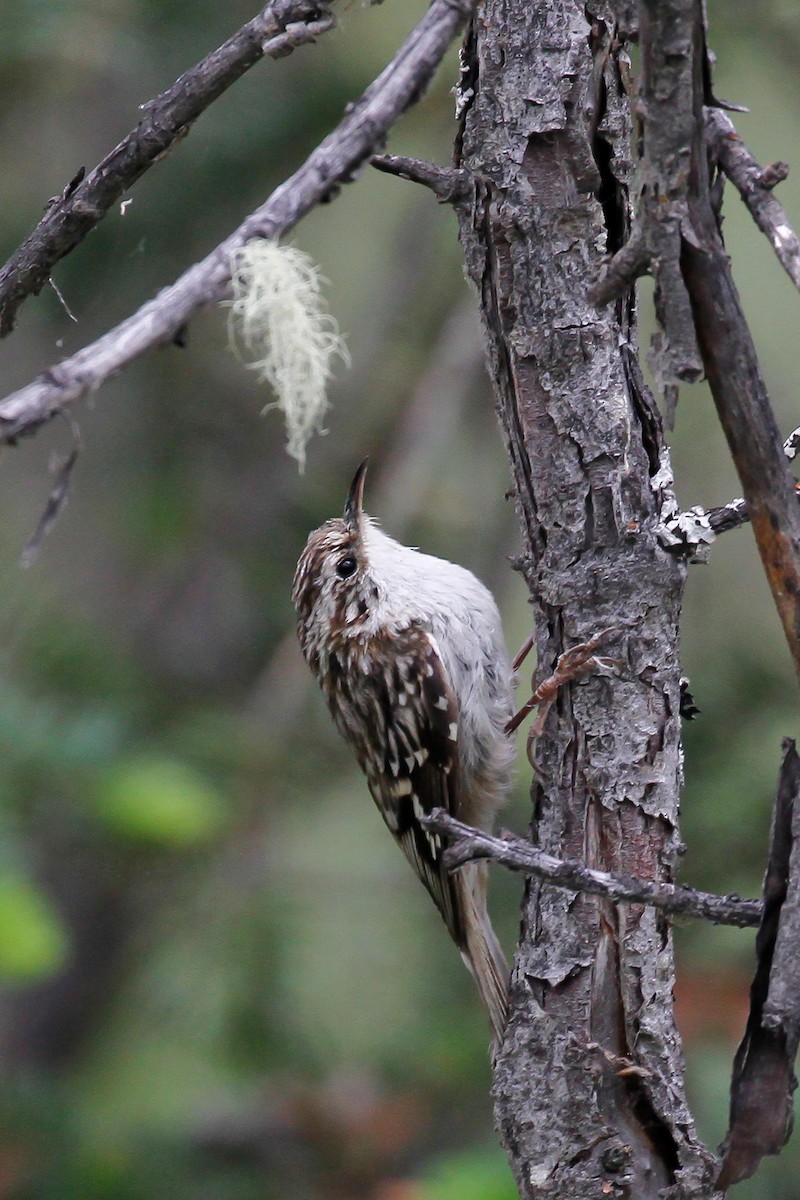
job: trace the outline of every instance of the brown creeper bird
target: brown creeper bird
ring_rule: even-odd
[[[382,817],[432,897],[474,978],[498,1042],[506,1022],[508,968],[486,911],[486,864],[472,863],[451,875],[442,866],[443,845],[438,835],[425,829],[419,819],[438,806],[467,823],[488,831],[509,790],[513,747],[505,728],[513,713],[512,672],[503,641],[498,611],[490,593],[467,569],[406,547],[386,535],[361,508],[367,461],[358,466],[341,518],[330,519],[310,534],[294,576],[293,593],[302,650],[325,695],[336,727],[354,751]]]

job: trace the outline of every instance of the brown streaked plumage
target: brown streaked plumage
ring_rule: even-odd
[[[443,870],[441,840],[425,829],[418,818],[440,806],[467,822],[488,830],[508,790],[513,750],[504,728],[512,712],[512,674],[503,644],[496,607],[488,591],[465,569],[404,547],[384,535],[361,509],[366,465],[362,463],[355,476],[342,517],[329,520],[311,534],[297,567],[293,591],[302,650],[325,695],[337,728],[353,750],[384,820],[433,899],[475,979],[499,1041],[506,1019],[507,966],[485,909],[486,873],[484,864],[470,864],[453,875]]]

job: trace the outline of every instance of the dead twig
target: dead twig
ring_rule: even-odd
[[[478,859],[489,860],[571,891],[599,895],[618,903],[636,903],[656,907],[666,912],[743,928],[758,926],[763,907],[758,900],[744,900],[735,894],[723,896],[702,892],[690,887],[639,879],[619,873],[597,870],[582,863],[559,859],[542,851],[518,836],[505,832],[497,837],[462,823],[442,809],[435,809],[422,821],[427,828],[447,838],[450,844],[444,855],[444,863],[451,871]]]
[[[727,114],[719,109],[713,108],[706,111],[706,134],[720,168],[735,186],[759,229],[766,235],[779,261],[796,287],[800,290],[800,240],[792,229],[784,209],[771,190],[789,174],[785,163],[775,163],[763,169],[744,144]]]
[[[371,160],[371,165],[382,172],[395,175],[405,180],[418,183],[430,189],[440,201],[452,203],[466,195],[469,187],[469,175],[465,170],[454,168],[443,168],[420,159],[391,155],[374,155]]]

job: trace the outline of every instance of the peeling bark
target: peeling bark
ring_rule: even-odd
[[[681,774],[677,634],[685,566],[662,549],[656,535],[661,499],[656,473],[664,457],[659,417],[635,364],[635,311],[628,294],[598,313],[587,297],[587,281],[598,277],[603,256],[620,249],[628,229],[630,106],[625,90],[626,60],[606,4],[529,5],[522,0],[486,0],[479,4],[466,45],[459,101],[464,113],[455,161],[474,181],[469,199],[456,201],[468,272],[479,292],[497,404],[515,474],[517,506],[527,550],[520,563],[533,599],[540,676],[548,674],[562,652],[606,628],[617,627],[624,661],[619,678],[589,675],[560,691],[534,749],[533,839],[544,851],[598,868],[668,882],[680,847],[676,821]],[[496,1116],[523,1198],[570,1197],[711,1195],[714,1161],[697,1140],[684,1095],[681,1048],[672,1015],[673,957],[669,922],[652,909],[567,893],[530,879],[524,907],[522,937],[513,974],[511,1023],[495,1064]]]

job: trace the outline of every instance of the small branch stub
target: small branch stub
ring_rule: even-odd
[[[740,496],[724,505],[708,509],[697,506],[682,512],[678,508],[673,493],[670,489],[670,499],[662,514],[658,529],[659,539],[664,547],[673,552],[687,554],[689,562],[705,562],[717,536],[750,522],[750,514],[746,501]],[[796,457],[800,443],[800,427],[792,431],[783,444],[784,455],[791,461]],[[800,501],[800,483],[795,483],[795,490]]]
[[[418,159],[393,155],[374,155],[371,159],[371,165],[380,171],[397,176],[405,180],[417,183],[430,189],[442,203],[453,203],[466,197],[469,192],[469,173],[462,169],[446,168]]]

